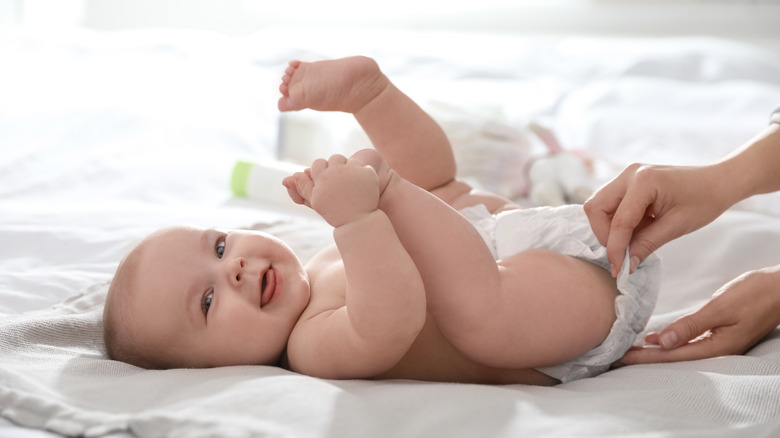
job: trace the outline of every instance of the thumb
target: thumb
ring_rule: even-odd
[[[647,218],[638,226],[638,230],[634,235],[629,245],[629,254],[632,259],[637,258],[640,262],[644,260],[666,243],[679,236],[669,225],[670,219],[662,217],[654,220]]]
[[[661,347],[668,350],[673,349],[686,344],[690,341],[696,338],[705,332],[719,325],[718,321],[714,318],[707,305],[695,313],[682,317],[671,324],[661,332],[658,339]]]

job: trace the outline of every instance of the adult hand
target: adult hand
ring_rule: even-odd
[[[749,272],[728,283],[718,290],[710,301],[698,311],[677,320],[660,333],[649,333],[645,341],[655,346],[635,347],[627,352],[617,365],[693,360],[718,356],[744,353],[780,324],[780,265]]]
[[[693,231],[709,223],[734,203],[726,179],[717,166],[684,167],[632,164],[613,180],[601,188],[583,205],[594,233],[601,243],[607,247],[607,255],[612,267],[613,278],[621,270],[627,246],[630,254],[631,272],[642,261],[660,247],[671,240]]]

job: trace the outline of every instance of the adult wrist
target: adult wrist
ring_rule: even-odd
[[[710,182],[724,191],[732,204],[757,194],[767,193],[780,189],[780,170],[778,166],[780,158],[780,124],[772,123],[763,131],[725,159],[711,166],[714,170],[715,178]]]
[[[708,187],[713,188],[712,192],[716,197],[710,202],[715,202],[723,212],[738,202],[752,196],[753,185],[750,173],[745,171],[741,163],[733,159],[729,159],[709,166],[705,166],[705,173]]]

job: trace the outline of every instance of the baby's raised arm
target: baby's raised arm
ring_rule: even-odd
[[[386,371],[398,362],[416,338],[424,323],[426,315],[425,295],[422,280],[413,261],[399,240],[387,215],[377,208],[382,184],[373,168],[356,160],[337,155],[327,160],[318,160],[308,169],[285,179],[284,183],[293,200],[310,206],[334,227],[334,237],[342,259],[346,276],[346,305],[338,305],[301,323],[303,336],[292,338],[288,348],[288,355],[293,369],[311,375],[329,378],[369,378]],[[341,294],[339,290],[316,290],[317,284],[330,288],[332,283],[312,282],[312,293]]]

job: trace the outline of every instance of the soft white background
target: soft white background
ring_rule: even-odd
[[[316,26],[350,28],[399,28],[403,29],[524,34],[565,34],[615,36],[657,36],[712,35],[748,41],[780,52],[780,44],[777,39],[780,26],[780,5],[777,0],[486,0],[477,2],[460,0],[398,0],[387,4],[354,0],[301,0],[293,3],[251,0],[4,0],[0,4],[0,24],[23,23],[44,26],[78,25],[107,30],[154,27],[210,29],[230,34],[247,34],[263,28],[279,26]]]

